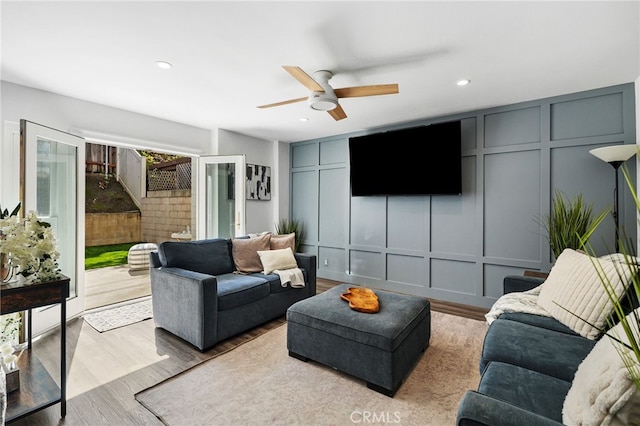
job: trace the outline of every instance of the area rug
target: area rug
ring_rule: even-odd
[[[137,299],[131,303],[121,304],[115,307],[106,308],[83,315],[84,320],[95,329],[99,332],[103,332],[139,322],[153,317],[152,310],[152,304],[150,296],[142,299]]]
[[[286,324],[230,351],[138,393],[135,398],[165,424],[174,426],[183,425],[263,425],[267,424],[314,425],[341,425],[357,423],[395,423],[405,425],[455,425],[458,404],[468,389],[476,389],[479,379],[479,358],[486,327],[486,323],[432,311],[432,334],[429,346],[411,374],[392,399],[367,388],[363,381],[312,361],[304,362],[289,356],[286,347]]]

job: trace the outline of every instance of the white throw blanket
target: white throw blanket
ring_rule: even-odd
[[[490,310],[485,316],[488,326],[503,313],[512,312],[518,312],[545,316],[549,317],[553,316],[549,312],[538,306],[538,297],[543,284],[541,284],[533,289],[523,292],[518,292],[508,293],[500,297],[494,304]]]
[[[293,288],[301,288],[305,287],[304,276],[302,270],[299,268],[291,268],[293,269],[280,270],[276,270],[272,272],[279,275],[282,287],[286,287],[289,283]]]

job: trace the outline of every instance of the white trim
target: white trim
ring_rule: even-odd
[[[84,138],[89,143],[113,146],[117,146],[136,149],[151,150],[157,152],[161,152],[178,155],[193,156],[203,155],[201,151],[182,147],[182,150],[175,150],[176,145],[155,141],[133,138],[130,137],[103,133],[77,128],[73,128],[69,131]]]
[[[217,235],[208,235],[207,230],[207,222],[217,223],[218,220],[216,211],[207,211],[207,191],[208,189],[206,171],[206,164],[235,163],[236,169],[234,194],[235,204],[234,210],[235,216],[233,219],[235,236],[241,236],[245,234],[246,223],[245,186],[245,174],[246,156],[242,155],[201,156],[198,160],[198,166],[196,174],[196,179],[191,180],[197,182],[195,193],[197,198],[196,205],[196,238],[201,239],[217,237]],[[194,191],[192,187],[192,198],[193,200]],[[195,172],[192,169],[192,178]]]

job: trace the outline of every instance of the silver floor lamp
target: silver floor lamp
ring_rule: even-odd
[[[614,206],[613,215],[615,227],[615,251],[619,252],[619,225],[618,194],[618,170],[621,165],[638,152],[638,146],[634,144],[629,144],[625,145],[621,145],[609,146],[593,149],[588,152],[602,160],[610,164],[614,169],[615,177],[614,200]]]

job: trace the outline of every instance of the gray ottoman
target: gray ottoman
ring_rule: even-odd
[[[347,373],[366,381],[369,388],[392,397],[414,367],[430,343],[430,304],[428,300],[420,297],[392,293],[374,289],[379,299],[380,311],[374,314],[358,312],[349,308],[348,303],[339,296],[355,285],[342,284],[316,296],[295,303],[287,311],[287,347],[290,355],[304,361],[310,359]]]

